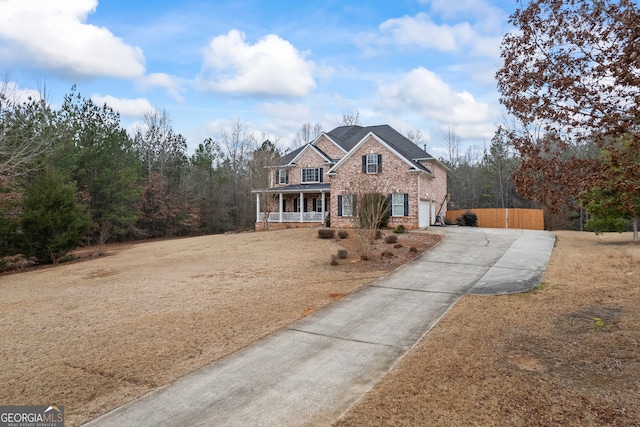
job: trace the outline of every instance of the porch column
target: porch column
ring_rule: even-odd
[[[279,193],[279,222],[282,223],[283,221],[283,194],[281,193]]]
[[[300,216],[300,221],[298,222],[302,223],[303,221],[304,208],[303,205],[304,201],[303,192],[300,192],[299,204]]]
[[[260,214],[261,210],[260,207],[260,194],[258,193],[256,193],[256,222],[260,222]]]
[[[321,219],[324,226],[325,214],[326,209],[325,198],[325,193],[323,192],[321,192],[322,198],[322,203],[321,201],[322,210],[321,208],[322,213],[321,215]]]

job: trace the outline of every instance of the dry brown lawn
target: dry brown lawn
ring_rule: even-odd
[[[78,425],[286,326],[379,277],[415,255],[408,248],[428,249],[439,239],[433,232],[401,237],[402,249],[378,241],[372,262],[360,262],[356,256],[354,235],[343,241],[351,256],[332,267],[329,262],[341,242],[316,239],[317,230],[287,230],[272,232],[203,237],[108,247],[103,255],[88,261],[0,276],[0,401],[3,405],[64,404],[68,426]],[[464,296],[416,347],[339,421],[335,426],[485,426],[594,425],[627,426],[640,425],[640,245],[631,243],[630,234],[593,235],[589,233],[559,232],[542,287],[529,293],[505,296]],[[392,251],[395,257],[380,257],[381,251]],[[85,250],[82,260],[96,254]]]
[[[505,296],[464,296],[412,351],[341,419],[334,426],[640,426],[640,245],[632,243],[631,233],[598,235],[586,233],[560,231],[541,287],[528,293]]]
[[[104,247],[99,254],[94,247],[77,252],[80,259],[85,261],[0,275],[0,405],[65,405],[66,426],[78,425],[216,360],[286,326],[370,282],[435,244],[441,236],[434,233],[414,233],[399,236],[402,247],[396,248],[378,239],[371,261],[361,262],[355,250],[355,233],[343,241],[317,239],[317,229],[295,229],[269,232],[211,236]],[[330,266],[331,256],[345,245],[350,257]],[[393,256],[380,256],[385,250]]]

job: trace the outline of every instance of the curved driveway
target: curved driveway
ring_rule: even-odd
[[[87,426],[278,426],[329,425],[363,395],[413,347],[463,294],[499,294],[529,290],[540,283],[555,241],[553,234],[542,231],[445,227],[437,229],[447,235],[437,246],[410,263],[377,280],[371,284],[280,331],[90,422]]]

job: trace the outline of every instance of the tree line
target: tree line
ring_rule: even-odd
[[[189,156],[185,137],[173,130],[170,117],[165,111],[154,111],[146,114],[142,125],[130,136],[123,127],[118,113],[105,104],[101,106],[82,96],[74,87],[58,109],[53,109],[43,97],[22,102],[8,90],[12,86],[5,84],[0,97],[0,257],[20,253],[43,262],[57,262],[79,243],[89,245],[136,239],[218,233],[251,228],[255,220],[255,203],[249,190],[268,185],[268,173],[264,166],[272,163],[282,154],[280,147],[265,138],[259,143],[239,119],[215,138],[206,138]]]

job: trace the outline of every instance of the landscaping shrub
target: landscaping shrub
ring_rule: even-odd
[[[330,264],[336,266],[334,265],[338,265],[338,263],[337,259],[335,255],[332,255],[331,258]]]
[[[476,227],[478,226],[477,221],[477,215],[471,211],[467,211],[455,220],[459,226],[465,226]]]
[[[385,237],[385,242],[389,244],[396,243],[397,243],[398,239],[397,236],[392,234]]]
[[[318,232],[318,237],[321,239],[330,239],[334,238],[335,232],[335,230],[329,229],[319,229]]]
[[[404,225],[400,224],[392,231],[395,233],[396,233],[400,234],[405,233],[405,229]]]
[[[404,247],[403,246],[402,244],[398,243],[394,245],[394,248],[397,249]]]
[[[415,246],[411,246],[409,249],[410,252],[417,252],[417,248]]]
[[[342,259],[346,259],[347,257],[347,250],[343,249],[341,249],[337,251],[337,258]]]
[[[389,258],[394,257],[394,254],[390,251],[384,251],[381,253],[381,257],[384,258]]]
[[[377,240],[382,238],[382,234],[380,230],[376,230],[376,232],[375,239]]]
[[[348,232],[344,230],[340,230],[338,233],[338,236],[342,239],[344,239],[348,237],[349,236]]]

